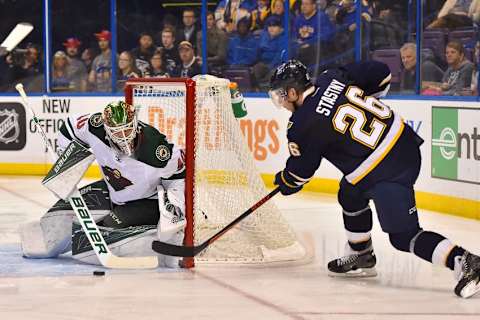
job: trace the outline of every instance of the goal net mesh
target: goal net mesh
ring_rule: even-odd
[[[187,218],[193,221],[193,244],[197,245],[203,242],[231,222],[268,193],[260,174],[256,168],[253,157],[245,141],[238,121],[233,114],[228,80],[205,76],[201,76],[194,81],[195,93],[191,98],[187,92],[185,82],[153,81],[128,83],[131,87],[131,102],[139,108],[139,119],[155,127],[167,136],[168,140],[183,148],[189,143],[193,143],[194,157],[193,189],[185,194],[193,198],[193,209],[187,213]],[[195,263],[262,263],[299,260],[305,256],[305,248],[299,243],[295,234],[272,200],[267,202],[195,257]],[[189,102],[195,112],[193,137],[188,135],[186,128],[186,113]]]

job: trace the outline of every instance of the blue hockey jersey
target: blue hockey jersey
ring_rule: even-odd
[[[384,103],[372,95],[388,85],[391,77],[388,68],[382,63],[372,61],[353,64],[340,68],[327,70],[317,78],[316,84],[305,91],[303,105],[293,112],[289,122],[287,135],[290,155],[285,168],[300,182],[306,183],[315,173],[324,157],[344,174],[347,181],[354,185],[360,184],[367,186],[379,181],[394,177],[402,168],[406,168],[418,154],[418,147],[423,141],[410,127],[405,124],[401,116]]]

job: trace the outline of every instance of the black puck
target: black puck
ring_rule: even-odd
[[[103,276],[105,275],[105,271],[98,270],[94,270],[96,271],[93,271],[93,275],[96,276]]]

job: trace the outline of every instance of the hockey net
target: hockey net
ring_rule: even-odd
[[[197,245],[203,242],[232,221],[268,193],[255,165],[253,157],[244,140],[239,123],[233,114],[228,80],[207,76],[199,76],[195,81],[190,79],[136,79],[126,83],[126,101],[139,107],[139,119],[155,127],[167,136],[168,140],[186,149],[186,208],[187,224],[184,245]],[[188,259],[184,262],[188,268],[195,263],[268,263],[294,261],[303,259],[307,253],[273,201],[268,201],[234,228],[225,234],[193,259]]]

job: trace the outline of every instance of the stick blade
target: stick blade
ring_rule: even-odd
[[[120,257],[112,255],[109,255],[106,259],[102,259],[101,263],[106,267],[114,269],[153,269],[158,267],[158,257],[154,256],[138,257]]]
[[[152,244],[152,248],[155,252],[166,255],[180,257],[194,257],[195,255],[195,248],[193,247],[180,246],[162,242],[158,241],[153,241]]]
[[[0,46],[4,48],[5,48],[5,50],[9,52],[13,50],[33,29],[33,28],[32,24],[26,22],[22,22],[17,24]]]

